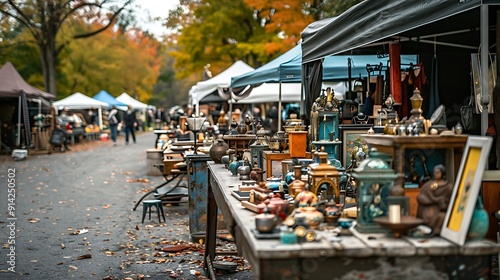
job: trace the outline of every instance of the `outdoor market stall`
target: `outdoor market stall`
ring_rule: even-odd
[[[86,109],[97,108],[98,112],[98,116],[99,126],[102,131],[103,126],[102,113],[102,109],[106,109],[110,108],[109,104],[105,102],[100,101],[87,96],[79,92],[77,92],[63,99],[57,101],[52,104],[57,108],[78,109]]]
[[[53,129],[53,116],[50,107],[50,101],[55,99],[55,96],[51,94],[38,89],[28,84],[21,76],[10,62],[6,62],[0,70],[0,92],[2,117],[0,121],[0,150],[21,146],[24,138],[24,145],[33,147],[37,151],[48,151],[49,147],[48,141]],[[37,106],[37,110],[29,110],[29,104]],[[16,141],[6,141],[15,137]],[[22,137],[23,133],[26,136]]]

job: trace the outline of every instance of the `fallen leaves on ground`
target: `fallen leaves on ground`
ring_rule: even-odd
[[[28,221],[31,223],[36,223],[40,221],[40,219],[38,218],[28,218]]]
[[[137,179],[127,179],[127,182],[132,183],[148,183],[149,181],[149,179],[146,179],[141,178]]]
[[[86,254],[82,255],[76,258],[76,260],[80,260],[85,259],[92,258],[91,254]]]
[[[88,231],[87,229],[83,229],[81,230],[77,230],[69,233],[69,235],[79,235],[87,233]]]

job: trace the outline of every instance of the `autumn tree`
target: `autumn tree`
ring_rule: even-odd
[[[201,73],[203,68],[208,62],[212,65],[214,73],[227,67],[237,60],[243,60],[252,65],[256,66],[270,59],[264,49],[265,42],[269,39],[262,25],[254,19],[253,11],[241,0],[181,0],[178,8],[170,12],[166,24],[173,32],[168,40],[174,44],[176,50],[170,53],[175,59],[175,67],[178,78],[184,78],[194,73]]]
[[[273,40],[266,43],[265,48],[268,54],[282,53],[295,46],[300,39],[300,34],[307,25],[314,21],[324,18],[338,15],[353,5],[363,0],[303,0],[297,1],[275,0],[244,0],[246,4],[254,10],[253,13],[256,20],[264,24],[266,32],[272,35]]]
[[[65,23],[73,16],[78,14],[84,15],[87,21],[91,22],[97,19],[106,18],[107,24],[98,29],[88,32],[71,35],[70,39],[87,38],[106,30],[133,0],[101,0],[97,1],[79,0],[0,0],[0,12],[3,16],[16,21],[29,32],[38,49],[41,63],[44,81],[46,91],[56,94],[56,68],[59,54],[70,41],[68,40],[59,41],[59,34]]]
[[[115,96],[125,92],[146,103],[150,98],[158,78],[161,62],[162,45],[152,36],[134,27],[129,27],[124,29],[113,26],[94,36],[85,40],[71,41],[60,55],[61,73],[66,79],[60,83],[65,90],[65,95],[78,91],[92,95],[103,89]],[[71,25],[73,29],[77,29],[84,32],[101,28],[105,23],[94,22],[90,27],[85,22],[73,20]]]

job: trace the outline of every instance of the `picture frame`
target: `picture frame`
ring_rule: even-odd
[[[364,124],[362,125],[343,125],[339,126],[340,141],[342,141],[342,149],[340,153],[341,160],[344,167],[347,168],[351,165],[351,151],[356,147],[362,145],[364,146],[363,151],[368,155],[368,147],[364,139],[360,137],[363,134],[367,134],[368,130],[373,126],[370,124]]]
[[[451,197],[441,231],[441,237],[442,237],[460,246],[464,245],[470,225],[472,215],[474,211],[478,196],[481,186],[483,174],[485,169],[492,144],[492,138],[488,137],[473,136],[469,136],[463,154]]]

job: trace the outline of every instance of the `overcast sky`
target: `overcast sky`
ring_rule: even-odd
[[[137,18],[139,26],[143,29],[149,31],[154,34],[159,38],[163,34],[166,32],[165,26],[164,28],[161,22],[155,21],[150,21],[148,17],[148,13],[153,18],[157,17],[166,18],[169,10],[175,8],[179,1],[177,0],[141,0],[135,1],[134,8],[140,5],[140,9],[137,14]]]

